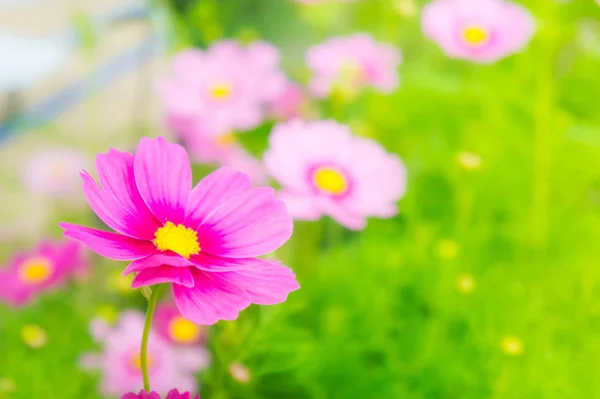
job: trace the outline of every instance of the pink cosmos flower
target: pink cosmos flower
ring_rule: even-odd
[[[162,399],[158,393],[154,392],[149,393],[143,390],[138,393],[140,394],[129,393],[123,396],[122,399]],[[172,389],[167,395],[164,399],[190,399],[191,396],[188,392],[180,394],[177,389]],[[199,395],[195,395],[194,399],[199,399]]]
[[[219,319],[235,320],[239,312],[253,303],[265,305],[281,303],[287,298],[288,293],[299,288],[293,272],[276,261],[256,258],[274,251],[290,238],[293,227],[292,220],[283,203],[275,198],[272,188],[253,188],[247,175],[229,168],[221,168],[200,181],[193,189],[190,163],[184,148],[160,138],[156,139],[142,138],[135,154],[113,150],[98,156],[96,161],[101,188],[87,172],[82,172],[84,194],[97,216],[117,233],[107,232],[67,223],[60,223],[67,237],[77,240],[104,257],[116,260],[132,261],[123,274],[137,273],[132,284],[133,288],[163,283],[172,283],[174,299],[179,311],[187,318],[198,324],[215,324]]]
[[[195,324],[183,317],[174,304],[168,303],[162,303],[157,306],[154,317],[154,326],[157,332],[164,339],[175,344],[180,344],[185,345],[202,343],[205,339],[206,332],[204,328]]]
[[[318,97],[325,97],[332,92],[335,88],[345,90],[356,91],[368,86],[372,87],[381,92],[392,92],[398,87],[398,77],[397,70],[401,60],[400,52],[392,45],[377,42],[367,34],[360,33],[347,37],[334,37],[330,38],[322,44],[309,48],[306,58],[307,65],[314,75],[309,85],[311,92]]]
[[[103,346],[102,353],[94,353],[84,354],[81,360],[82,367],[91,370],[95,369],[100,370],[102,375],[100,393],[105,396],[120,395],[124,392],[135,391],[142,385],[141,361],[139,357],[141,340],[144,324],[144,316],[141,312],[133,311],[123,312],[117,324],[112,327],[100,319],[93,320],[91,324],[92,337]],[[152,330],[149,335],[148,348],[148,372],[153,388],[158,392],[165,394],[175,385],[187,392],[197,390],[195,374],[209,365],[209,356],[206,350],[201,346],[185,347],[174,345],[164,340]]]
[[[9,262],[7,268],[0,268],[0,301],[4,301],[15,307],[27,305],[37,296],[43,292],[58,288],[71,277],[84,274],[87,270],[88,264],[82,253],[81,248],[77,243],[69,242],[58,243],[49,241],[43,241],[35,249],[28,253],[18,253]]]
[[[399,158],[395,155],[387,153],[376,141],[359,137],[353,137],[348,127],[333,121],[322,121],[306,122],[297,120],[277,125],[270,136],[270,146],[265,154],[264,159],[267,170],[284,188],[279,197],[284,200],[289,210],[296,219],[315,220],[326,214],[350,229],[361,229],[365,227],[367,217],[372,216],[383,218],[391,217],[397,213],[396,201],[404,195],[406,182],[406,172]]]
[[[519,5],[501,0],[436,0],[425,7],[422,14],[422,28],[426,36],[434,41],[451,57],[464,59],[484,63],[492,63],[520,50],[529,42],[534,32],[535,24],[530,12]]]
[[[195,126],[181,126],[175,132],[179,137],[190,154],[191,158],[196,162],[203,164],[216,164],[222,166],[227,166],[247,174],[255,185],[264,185],[267,181],[267,177],[261,162],[260,162],[245,150],[238,142],[234,134],[224,134],[216,135],[200,130]]]
[[[266,117],[266,104],[281,94],[285,86],[285,76],[279,68],[279,51],[273,46],[265,42],[258,41],[243,47],[235,41],[225,40],[212,45],[208,50],[187,50],[176,56],[173,61],[173,76],[161,82],[159,88],[165,105],[167,121],[171,126],[194,124],[198,129],[216,134],[225,134],[234,131],[242,131],[251,129],[259,125]]]
[[[269,104],[269,111],[272,116],[273,117],[278,120],[287,120],[302,116],[305,112],[308,101],[307,95],[301,86],[293,82],[288,82],[284,91],[275,99]]]

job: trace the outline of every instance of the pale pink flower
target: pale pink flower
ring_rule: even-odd
[[[216,134],[221,134],[252,129],[264,121],[266,114],[266,105],[280,94],[284,90],[286,77],[279,67],[279,50],[268,43],[260,41],[254,42],[244,47],[232,40],[225,40],[212,45],[207,51],[197,49],[184,51],[176,56],[173,61],[173,76],[160,82],[159,88],[165,106],[167,121],[175,131],[182,125],[192,125],[201,130]]]
[[[354,137],[346,126],[333,121],[323,121],[305,122],[297,120],[277,125],[270,136],[270,146],[264,157],[267,170],[284,188],[279,197],[285,201],[289,211],[296,219],[315,220],[325,215],[329,216],[350,229],[361,229],[365,227],[367,217],[389,218],[397,213],[396,201],[404,195],[406,182],[406,172],[400,160],[396,155],[388,153],[375,141],[360,137]]]
[[[501,0],[436,0],[426,6],[422,14],[422,28],[426,36],[436,42],[449,57],[464,59],[484,63],[492,63],[520,50],[530,41],[535,29],[535,23],[531,14],[528,10],[514,3]]]
[[[34,152],[25,165],[23,169],[22,176],[24,186],[33,194],[57,198],[64,197],[74,193],[79,187],[80,182],[79,175],[79,171],[88,166],[89,161],[86,155],[78,151],[67,148],[47,148]]]
[[[66,283],[69,279],[85,273],[89,265],[82,252],[81,248],[77,243],[69,242],[59,242],[43,241],[35,248],[29,252],[18,253],[10,260],[5,268],[0,268],[0,300],[16,307],[27,305],[36,297],[44,292],[54,290]]]
[[[102,374],[99,392],[103,395],[121,395],[125,392],[137,391],[142,384],[141,362],[139,356],[144,323],[144,314],[137,311],[127,311],[122,313],[118,322],[115,326],[111,326],[101,319],[94,319],[90,325],[90,329],[94,339],[102,345],[102,352],[84,354],[81,359],[81,367],[91,370],[96,369]],[[195,374],[208,367],[210,360],[208,353],[202,346],[186,347],[179,346],[162,339],[160,335],[151,330],[149,336],[147,357],[149,375],[153,389],[162,394],[167,394],[174,385],[185,391],[197,391],[197,386]]]
[[[267,182],[267,177],[261,162],[248,153],[238,142],[235,135],[231,134],[210,134],[195,127],[182,128],[175,132],[176,133],[189,153],[192,160],[198,163],[205,164],[212,164],[222,166],[227,166],[244,173],[250,177],[254,185],[265,185]]]
[[[401,60],[400,51],[390,44],[377,42],[370,35],[359,33],[348,37],[332,37],[320,45],[309,48],[306,58],[307,65],[313,74],[309,87],[314,96],[325,97],[335,89],[347,91],[357,91],[368,86],[372,87],[378,91],[389,93],[397,88],[399,79],[397,70]]]
[[[308,101],[308,97],[303,88],[292,81],[288,82],[284,91],[269,104],[269,111],[273,118],[280,120],[287,120],[303,116],[306,112]]]
[[[275,198],[273,188],[253,188],[247,175],[229,168],[222,168],[208,175],[192,189],[192,171],[185,149],[162,138],[155,139],[143,138],[140,142],[135,155],[115,150],[97,156],[98,177],[102,187],[86,172],[82,172],[84,194],[97,216],[117,233],[103,231],[67,223],[60,223],[65,235],[80,242],[102,256],[115,260],[132,261],[123,274],[137,273],[132,284],[133,288],[171,282],[176,305],[184,316],[198,324],[213,324],[222,319],[235,320],[239,312],[253,303],[265,305],[277,304],[286,300],[288,293],[299,288],[292,270],[273,260],[257,258],[276,250],[291,237],[293,226],[292,219],[281,201]]]
[[[183,317],[175,305],[170,303],[160,303],[156,309],[154,319],[154,326],[155,330],[162,338],[175,344],[186,345],[195,345],[204,342],[206,335],[205,327],[197,325]]]

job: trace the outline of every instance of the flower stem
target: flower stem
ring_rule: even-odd
[[[152,293],[148,300],[148,304],[142,338],[140,356],[140,360],[143,379],[144,390],[150,393],[150,384],[148,371],[147,358],[147,354],[148,340],[152,322],[153,317],[159,294],[159,285],[155,285],[157,286],[152,287]]]

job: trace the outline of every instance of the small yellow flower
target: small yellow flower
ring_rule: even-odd
[[[439,257],[444,260],[453,260],[459,255],[460,251],[459,245],[454,240],[448,239],[443,239],[438,242],[436,249],[437,253]]]
[[[47,334],[45,330],[39,326],[33,324],[24,325],[21,329],[21,338],[24,343],[31,348],[36,349],[42,348],[47,342]]]
[[[512,336],[507,336],[502,339],[501,344],[502,349],[507,355],[514,356],[518,356],[522,354],[523,350],[523,343],[520,338]]]
[[[458,162],[460,166],[466,170],[471,171],[476,170],[480,168],[482,164],[482,160],[480,156],[474,153],[466,152],[460,152],[457,157]]]
[[[474,278],[469,274],[461,274],[463,275],[459,276],[456,282],[456,286],[458,291],[463,294],[469,294],[475,290],[476,286],[476,284]]]

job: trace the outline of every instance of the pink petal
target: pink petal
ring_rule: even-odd
[[[215,256],[201,252],[200,254],[190,257],[190,260],[196,268],[208,272],[217,272],[217,273],[242,270],[259,268],[263,268],[269,264],[269,261],[258,258],[228,258]]]
[[[107,225],[119,233],[135,238],[142,239],[151,240],[156,229],[148,228],[144,223],[140,223],[138,216],[125,207],[111,195],[106,192],[99,187],[96,182],[87,172],[83,171],[81,174],[83,181],[83,191],[90,206],[99,218]]]
[[[164,265],[141,271],[134,279],[132,283],[132,288],[138,288],[142,286],[150,286],[161,283],[171,283],[180,285],[186,287],[194,287],[194,280],[190,270],[190,268],[182,267],[173,267]]]
[[[211,325],[220,320],[235,320],[238,316],[239,312],[247,307],[251,304],[250,297],[248,293],[242,289],[230,283],[218,273],[212,273],[208,274],[198,270],[192,270],[195,284],[193,288],[188,288],[174,284],[173,289],[174,298],[177,306],[182,315],[195,323],[203,325]]]
[[[171,252],[164,252],[154,251],[156,252],[144,258],[135,260],[127,266],[123,272],[123,275],[127,275],[133,272],[140,272],[149,269],[165,265],[176,267],[188,267],[192,265],[192,263],[178,254]]]
[[[122,152],[112,149],[107,154],[99,154],[96,158],[96,165],[98,173],[98,178],[104,190],[122,204],[124,208],[134,215],[138,221],[134,221],[135,223],[144,224],[144,228],[154,233],[160,226],[152,213],[144,202],[137,188],[134,173],[134,156],[127,152]]]
[[[285,301],[289,293],[299,289],[300,287],[293,272],[290,268],[283,266],[278,262],[262,260],[264,266],[255,268],[221,273],[220,275],[236,286],[245,290],[250,295],[252,303],[263,305],[271,305],[281,303]]]
[[[187,154],[184,148],[177,144],[170,143],[164,138],[151,139],[144,137],[139,143],[134,162],[134,171],[136,183],[142,198],[159,222],[164,223],[169,221],[175,224],[183,223],[191,187],[191,168]]]
[[[233,197],[207,216],[198,229],[198,237],[202,250],[210,254],[234,258],[241,258],[259,256],[272,252],[281,246],[290,238],[293,228],[292,218],[287,212],[284,203],[275,199],[273,189],[265,187],[244,192]]]
[[[245,174],[228,167],[223,167],[208,175],[197,184],[190,194],[186,219],[186,225],[196,228],[208,215],[231,197],[249,190],[252,188],[250,178]]]
[[[59,225],[64,231],[64,235],[81,243],[100,255],[115,260],[136,260],[147,256],[156,250],[155,246],[151,242],[138,240],[119,234],[102,231],[68,223],[60,223]]]
[[[306,220],[310,220],[312,221],[317,220],[323,215],[318,206],[317,199],[316,197],[310,194],[297,194],[288,190],[284,190],[278,193],[278,198],[282,200],[285,203],[287,211],[292,215],[294,219]]]

